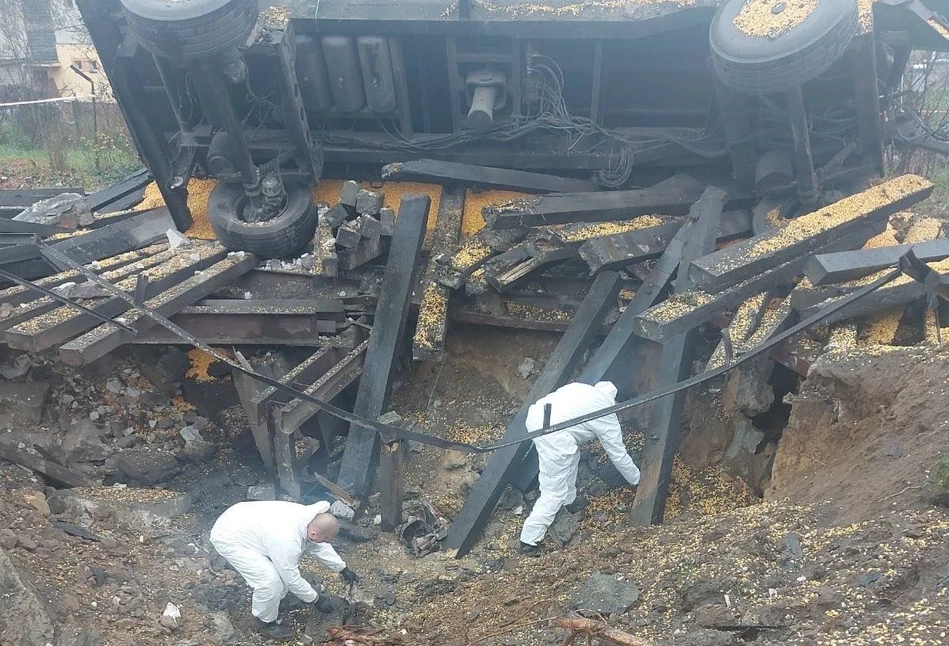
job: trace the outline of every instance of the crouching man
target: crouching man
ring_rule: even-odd
[[[253,589],[252,612],[263,635],[276,639],[289,639],[293,634],[292,628],[277,622],[281,600],[291,591],[301,602],[314,604],[320,612],[332,612],[332,604],[317,592],[299,573],[299,559],[307,550],[329,569],[340,574],[348,583],[355,583],[359,577],[349,569],[330,544],[339,531],[338,521],[328,511],[331,505],[326,501],[307,506],[284,501],[254,501],[235,504],[226,510],[215,523],[210,534],[210,541],[217,552],[226,559]]]
[[[524,524],[520,536],[520,550],[523,555],[536,556],[540,554],[540,543],[561,507],[566,506],[570,512],[580,511],[582,501],[577,501],[577,479],[581,444],[598,439],[612,463],[631,486],[639,485],[640,471],[625,448],[620,423],[614,413],[566,429],[535,438],[533,442],[539,458],[539,481],[540,495]],[[615,405],[617,390],[611,382],[599,382],[593,386],[580,383],[570,383],[537,401],[529,408],[526,420],[526,431],[531,432],[543,429],[545,405],[551,404],[550,424],[555,425]]]

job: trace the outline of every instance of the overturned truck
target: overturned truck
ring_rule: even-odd
[[[919,122],[900,100],[904,70],[914,49],[949,50],[949,23],[938,13],[940,1],[830,0],[790,3],[767,0],[686,0],[528,4],[418,0],[410,2],[206,0],[77,0],[143,159],[180,231],[191,227],[188,194],[192,178],[216,180],[206,212],[221,247],[254,254],[240,266],[312,252],[319,260],[312,273],[331,287],[337,277],[358,280],[364,264],[382,256],[381,236],[389,247],[385,273],[373,292],[374,325],[352,324],[344,345],[324,348],[282,378],[284,385],[306,382],[311,399],[331,399],[359,380],[353,412],[373,420],[385,411],[390,379],[414,292],[419,314],[413,349],[416,360],[437,358],[443,349],[448,300],[509,295],[552,268],[582,286],[568,297],[575,305],[567,319],[519,324],[494,312],[470,314],[467,321],[563,331],[564,335],[504,437],[522,436],[526,405],[573,377],[587,351],[604,332],[609,333],[579,374],[582,381],[612,378],[625,394],[671,385],[691,375],[701,341],[694,332],[710,323],[725,333],[708,366],[721,365],[813,313],[796,302],[810,295],[809,308],[820,306],[813,282],[797,283],[807,264],[833,263],[835,254],[859,248],[886,229],[888,216],[928,196],[932,185],[913,176],[868,189],[883,172],[886,145],[923,146],[928,138],[901,127]],[[261,451],[287,493],[299,495],[299,471],[307,466],[289,439],[321,408],[272,386],[244,398]],[[469,550],[507,484],[529,488],[536,470],[525,442],[494,452],[445,541],[459,555]],[[685,403],[678,393],[653,404],[644,454],[644,479],[633,509],[634,522],[660,521]],[[345,178],[441,184],[437,208],[425,197],[405,198],[396,215],[375,194],[347,181],[336,206],[316,204],[322,183]],[[351,493],[365,494],[379,450],[376,430],[351,425],[338,482]],[[461,226],[470,188],[517,191],[518,198],[484,206],[476,227]],[[383,445],[384,502],[399,503],[398,442]],[[631,374],[645,348],[660,359],[651,382]],[[360,294],[339,294],[339,317],[367,314]],[[437,218],[428,269],[416,271],[427,222]],[[319,432],[331,444],[340,424],[327,415]],[[850,280],[895,263],[894,251],[885,265],[864,265]],[[543,300],[536,289],[523,302]],[[791,350],[778,352],[791,365]]]

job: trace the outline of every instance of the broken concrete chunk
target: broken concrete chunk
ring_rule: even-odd
[[[600,572],[594,572],[571,600],[571,608],[588,610],[608,615],[623,614],[639,599],[640,591],[634,582],[615,576],[608,575]]]
[[[583,517],[582,511],[575,514],[570,512],[564,506],[558,513],[548,531],[548,535],[555,544],[560,548],[565,547],[572,539],[578,530]]]
[[[11,380],[22,376],[28,373],[33,364],[29,355],[25,354],[21,354],[15,358],[12,363],[8,363],[0,364],[0,375],[6,379]]]
[[[362,215],[354,221],[355,228],[363,237],[370,238],[378,238],[381,234],[382,230],[382,226],[379,220],[369,215]]]
[[[333,502],[329,510],[332,515],[340,519],[351,520],[355,517],[355,511],[349,506],[341,501],[338,500]]]
[[[343,182],[339,204],[355,212],[357,203],[358,196],[361,190],[357,182],[351,180]]]
[[[346,223],[339,227],[336,233],[336,244],[341,247],[349,249],[356,248],[362,238],[354,223]]]
[[[276,500],[276,488],[274,483],[265,483],[248,487],[247,496],[248,500],[255,500],[259,501],[264,500]]]
[[[171,228],[166,231],[166,236],[170,250],[173,252],[180,248],[190,247],[192,243],[191,239],[176,229],[171,229]]]
[[[79,419],[72,422],[66,431],[63,441],[62,448],[66,455],[68,464],[103,461],[111,455],[112,449],[104,443],[104,431],[97,426],[91,419]]]
[[[384,206],[379,213],[379,220],[381,227],[381,235],[391,237],[394,232],[396,217],[395,211],[392,209]]]
[[[117,468],[128,482],[147,486],[151,486],[169,480],[180,473],[182,466],[172,454],[159,451],[149,448],[122,451],[114,456]]]
[[[90,213],[84,197],[77,193],[62,193],[60,195],[42,200],[25,209],[12,219],[16,221],[29,222],[52,226],[58,226],[69,229],[75,229],[80,224],[80,220],[88,221],[86,216]]]
[[[194,440],[186,443],[185,447],[179,452],[178,457],[180,460],[194,464],[203,464],[213,459],[218,454],[218,445],[213,443],[202,440]]]
[[[24,645],[52,643],[54,634],[54,626],[42,603],[38,598],[35,592],[20,575],[17,569],[4,551],[0,550],[0,589],[4,592],[0,596],[0,614],[4,619],[0,624],[0,643],[19,646]]]
[[[325,212],[320,218],[320,223],[324,222],[334,229],[343,224],[351,215],[342,204],[338,204]]]
[[[357,195],[355,207],[357,213],[365,215],[372,215],[374,216],[379,214],[384,202],[384,198],[383,194],[363,189],[360,189]]]
[[[47,382],[39,381],[38,382],[16,383],[5,382],[0,384],[0,428],[11,429],[38,425],[41,421],[42,413],[51,388]]]

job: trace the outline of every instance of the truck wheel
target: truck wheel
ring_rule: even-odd
[[[257,0],[120,0],[130,28],[144,47],[153,53],[175,61],[186,61],[212,56],[226,50],[235,48],[246,41],[256,23],[259,11]]]
[[[747,0],[728,0],[714,16],[710,29],[710,42],[713,65],[718,76],[725,85],[733,89],[750,94],[767,94],[781,92],[817,77],[843,55],[858,30],[858,0],[818,0],[813,12],[800,23],[775,38],[745,34],[734,22]]]
[[[220,182],[211,193],[208,206],[208,217],[217,238],[227,249],[248,251],[266,259],[287,257],[300,251],[313,237],[317,223],[317,214],[309,188],[304,185],[290,185],[286,187],[287,197],[286,204],[281,212],[272,219],[258,223],[248,223],[239,218],[248,200],[241,184]]]

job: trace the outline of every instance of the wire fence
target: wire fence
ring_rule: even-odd
[[[0,169],[3,175],[18,181],[28,181],[36,185],[61,183],[79,184],[91,190],[120,177],[140,164],[120,109],[114,102],[93,101],[90,97],[56,97],[58,98],[0,102]]]

